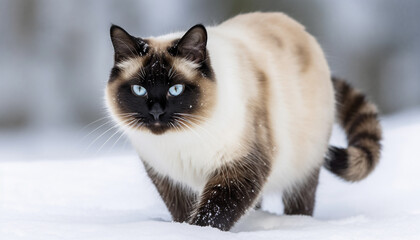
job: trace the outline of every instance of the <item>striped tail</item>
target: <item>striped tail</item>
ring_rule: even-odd
[[[376,106],[372,103],[368,101],[364,95],[344,81],[333,77],[332,79],[336,95],[337,121],[344,130],[347,136],[348,148],[341,148],[330,145],[324,166],[338,176],[348,181],[354,182],[364,179],[375,167],[379,161],[380,155],[382,134]]]

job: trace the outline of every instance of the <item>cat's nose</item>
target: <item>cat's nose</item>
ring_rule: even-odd
[[[149,114],[151,114],[154,118],[154,120],[159,120],[159,117],[164,114],[164,112],[160,104],[159,103],[155,103],[152,107],[150,111],[149,110]]]

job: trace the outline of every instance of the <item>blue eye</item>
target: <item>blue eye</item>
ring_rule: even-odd
[[[170,87],[168,92],[170,96],[177,96],[181,94],[184,90],[184,85],[182,84],[177,84]]]
[[[138,96],[146,96],[147,94],[147,92],[145,88],[139,85],[132,85],[131,87],[133,94],[137,95]]]

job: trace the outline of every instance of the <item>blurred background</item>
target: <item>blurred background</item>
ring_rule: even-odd
[[[213,25],[237,14],[253,11],[283,11],[306,26],[308,31],[316,37],[325,51],[333,73],[346,79],[369,95],[385,116],[420,107],[420,1],[414,0],[355,0],[351,1],[317,0],[284,1],[274,0],[253,1],[249,0],[180,0],[174,1],[152,0],[148,1],[92,0],[59,1],[53,0],[0,0],[0,160],[12,156],[52,157],[91,154],[107,154],[119,149],[127,151],[126,141],[108,121],[103,101],[103,93],[113,61],[113,51],[109,36],[109,28],[112,23],[122,26],[133,35],[147,37],[186,29],[197,23]]]

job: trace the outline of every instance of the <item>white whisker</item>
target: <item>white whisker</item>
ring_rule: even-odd
[[[100,151],[106,144],[110,139],[118,133],[118,131],[117,131],[111,135],[101,146],[97,151],[97,153],[100,152]],[[125,124],[125,126],[129,126],[137,120],[135,119],[133,120],[127,124]]]
[[[183,125],[190,130],[198,137],[204,142],[205,142],[205,139],[196,131],[185,122],[183,121],[185,120],[178,117],[174,117],[178,120],[176,121]]]
[[[122,133],[120,135],[114,143],[109,150],[110,152],[124,135],[125,133],[125,132],[121,130],[120,132]]]
[[[105,134],[113,129],[117,128],[120,126],[116,125],[112,127],[107,130],[101,134],[90,143],[87,147],[85,151],[86,151],[100,138],[105,135]]]
[[[181,116],[175,116],[175,118],[181,119],[186,123],[188,123],[194,126],[195,127],[200,128],[204,133],[210,137],[212,141],[210,142],[216,142],[217,140],[218,139],[205,128],[196,123],[194,123],[194,122],[187,119]],[[196,120],[199,121],[201,123],[204,121]],[[175,115],[181,115],[177,113],[176,113]]]

